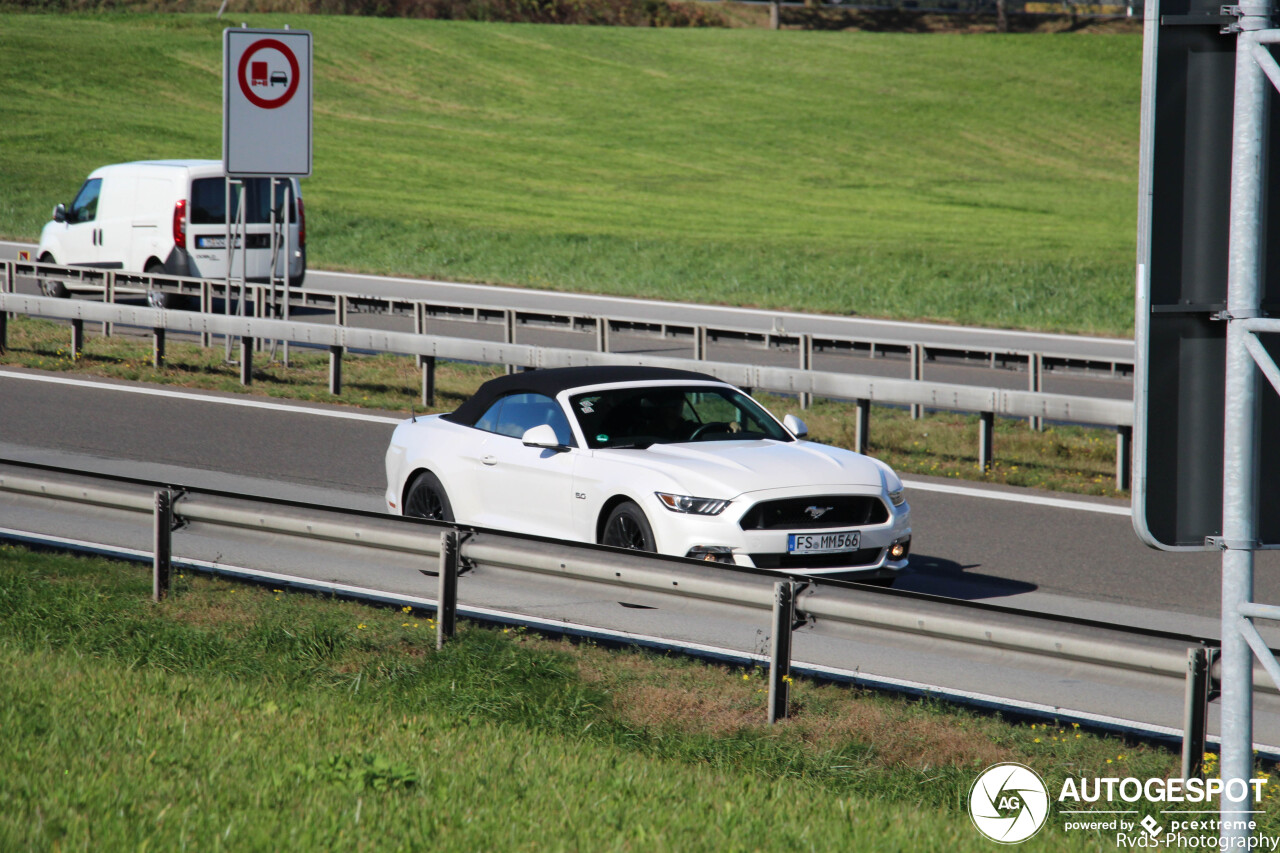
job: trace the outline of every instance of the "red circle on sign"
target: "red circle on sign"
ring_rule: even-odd
[[[298,89],[299,77],[299,68],[297,60],[292,51],[281,41],[274,39],[263,39],[255,43],[243,54],[238,67],[238,81],[241,91],[252,104],[264,109],[274,109],[286,105]],[[246,70],[249,66],[249,61],[255,54],[264,49],[274,49],[280,52],[289,63],[291,75],[286,91],[279,98],[269,99],[260,97],[253,92],[249,81],[246,77]]]

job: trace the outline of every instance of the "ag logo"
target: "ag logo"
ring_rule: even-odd
[[[986,837],[996,842],[1010,844],[1019,843],[1033,836],[1046,822],[1049,810],[1049,798],[1045,784],[1037,773],[1024,765],[1013,763],[1000,763],[985,770],[974,783],[969,798],[969,811],[975,827]]]

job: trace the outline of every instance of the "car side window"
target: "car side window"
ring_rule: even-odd
[[[67,217],[70,223],[81,223],[93,221],[96,217],[96,210],[101,189],[102,179],[90,179],[83,185],[72,204]]]
[[[567,446],[573,445],[572,432],[567,418],[556,400],[544,395],[531,393],[519,393],[506,396],[495,402],[474,424],[477,429],[519,439],[530,428],[545,424],[552,426],[559,442]]]

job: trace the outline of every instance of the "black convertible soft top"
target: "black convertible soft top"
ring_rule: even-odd
[[[666,368],[627,365],[617,366],[602,365],[525,371],[495,378],[483,384],[474,395],[453,412],[440,417],[446,420],[471,427],[498,398],[515,393],[536,393],[552,397],[567,389],[618,382],[675,380],[696,381],[721,381],[712,376],[691,371]]]

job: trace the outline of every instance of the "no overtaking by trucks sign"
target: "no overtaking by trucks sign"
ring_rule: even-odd
[[[307,177],[311,172],[312,148],[311,140],[312,98],[311,80],[312,52],[311,33],[306,31],[246,29],[224,29],[224,86],[223,163],[228,175],[238,177],[271,176]]]

